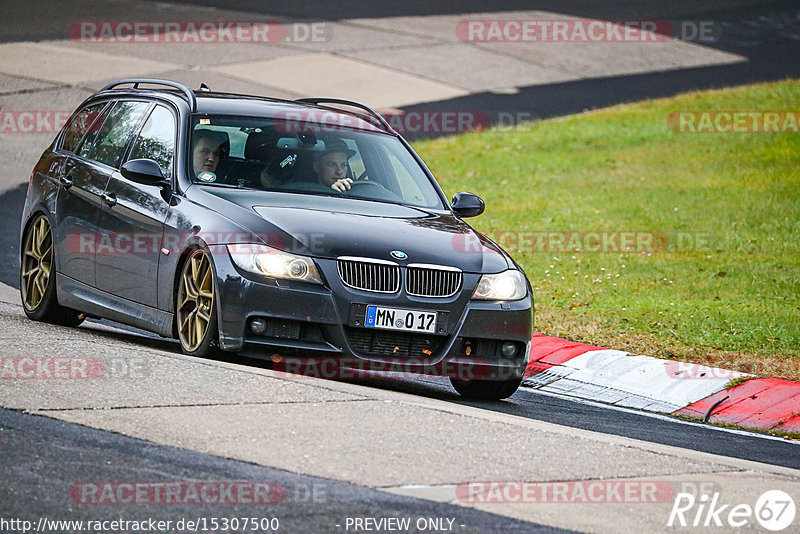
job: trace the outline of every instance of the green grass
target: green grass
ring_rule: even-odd
[[[572,116],[414,143],[448,194],[472,190],[488,203],[485,214],[469,222],[490,237],[506,232],[640,232],[669,247],[637,253],[562,252],[558,247],[543,250],[510,239],[508,249],[526,271],[536,295],[536,331],[619,349],[721,366],[763,375],[800,379],[800,133],[687,134],[671,132],[666,121],[670,111],[725,110],[800,111],[800,80],[681,95],[673,98],[617,106]]]

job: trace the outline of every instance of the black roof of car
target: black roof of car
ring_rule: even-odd
[[[167,98],[176,103],[183,102],[192,113],[211,114],[266,116],[272,117],[291,114],[287,117],[308,117],[315,111],[322,113],[336,113],[366,122],[373,129],[392,134],[397,134],[381,115],[365,105],[352,101],[328,98],[312,98],[289,100],[251,95],[219,92],[211,92],[204,83],[199,91],[194,91],[179,82],[156,79],[124,79],[107,85],[92,96],[100,96],[108,93]],[[361,110],[356,112],[332,106],[345,106]],[[140,84],[163,87],[139,87]],[[118,88],[124,85],[132,87]]]

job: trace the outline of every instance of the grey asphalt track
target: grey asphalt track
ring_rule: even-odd
[[[528,522],[461,506],[396,495],[371,487],[296,473],[136,439],[75,424],[0,408],[0,481],[0,518],[107,519],[257,516],[280,516],[281,532],[346,532],[340,527],[347,517],[453,518],[459,527],[455,532],[562,532],[534,521]],[[796,1],[760,2],[741,0],[713,0],[705,3],[644,1],[633,4],[609,1],[504,1],[491,3],[475,0],[431,2],[378,0],[337,3],[321,1],[200,0],[171,3],[188,13],[200,12],[210,18],[208,7],[306,20],[339,21],[380,17],[402,25],[404,18],[442,15],[464,18],[477,11],[489,16],[515,10],[539,10],[589,18],[616,19],[712,20],[723,30],[718,41],[707,44],[709,53],[725,52],[743,57],[744,61],[519,86],[513,91],[473,91],[463,96],[400,107],[406,111],[479,110],[493,117],[506,112],[529,118],[554,117],[618,103],[672,95],[691,90],[725,87],[800,76],[800,7]],[[505,402],[474,403],[462,401],[444,382],[422,379],[359,381],[379,394],[406,394],[447,407],[474,407],[487,418],[509,418],[546,423],[649,443],[752,461],[785,468],[800,469],[799,444],[749,433],[740,433],[581,402],[524,389]],[[69,488],[77,482],[130,481],[165,482],[206,480],[276,481],[288,490],[286,502],[269,507],[204,505],[83,505],[70,501]],[[163,6],[159,1],[101,3],[85,0],[54,3],[41,0],[6,0],[1,9],[8,22],[0,27],[0,43],[65,39],[65,28],[76,19],[156,19]],[[0,176],[0,283],[18,288],[18,227],[28,178],[15,171],[14,176]],[[86,322],[85,334],[100,337],[104,350],[157,350],[179,352],[176,342],[136,332],[100,331],[107,323]],[[82,345],[81,331],[48,331],[45,335],[77,350],[91,350]],[[519,451],[519,462],[559,462],[559,451]],[[256,368],[265,366],[259,362],[231,356],[224,362]],[[452,450],[453,463],[462,455],[485,454],[464,442],[464,450]],[[87,87],[61,86],[53,91],[71,90],[69,98],[80,99]],[[145,405],[85,412],[139,411],[148,415]],[[725,480],[726,472],[698,472],[696,476]],[[309,490],[316,488],[325,499],[308,499]],[[206,364],[180,362],[193,372]],[[292,450],[274,450],[274,457],[293,454]],[[386,466],[392,466],[391,451],[386,450]],[[41,153],[43,143],[28,152]],[[659,457],[679,458],[673,452]],[[612,461],[608,476],[615,475]]]
[[[683,16],[696,20],[714,20],[725,28],[714,47],[749,57],[746,63],[523,87],[514,95],[478,93],[455,99],[410,106],[407,110],[477,109],[498,112],[511,109],[527,112],[536,117],[556,116],[621,102],[669,95],[688,90],[775,79],[800,75],[800,40],[796,35],[800,28],[785,23],[798,10],[796,2],[781,1],[716,7],[710,10],[697,7]],[[514,402],[491,405],[485,408],[567,425],[736,457],[763,461],[789,467],[800,467],[800,456],[788,453],[796,451],[792,444],[731,435],[698,426],[688,428],[683,424],[652,420],[640,415],[613,411],[526,391],[515,397]],[[253,1],[217,2],[205,0],[181,3],[189,5],[222,6],[226,8],[322,20],[377,16],[396,17],[468,13],[479,10],[486,12],[520,9],[555,9],[555,3],[503,2],[486,6],[479,2],[354,2],[342,7],[326,2],[257,2]],[[0,282],[18,288],[18,228],[26,186],[21,184],[0,193],[0,227],[6,229],[0,236]],[[614,2],[596,3],[558,2],[559,11],[578,16],[610,19],[639,17],[655,18],[676,16],[680,10],[674,6],[650,5],[622,6]],[[58,11],[58,16],[43,20],[35,4],[33,10],[16,9],[15,17],[20,23],[0,28],[0,42],[24,38],[61,38],[67,16],[66,11]],[[448,388],[422,380],[401,382],[394,386],[399,390],[454,399]],[[74,2],[72,14],[98,7],[89,3]]]
[[[0,408],[0,437],[3,447],[3,460],[0,464],[0,480],[14,481],[0,490],[0,518],[27,520],[37,524],[39,519],[80,521],[125,519],[129,521],[141,521],[149,518],[176,523],[181,519],[196,521],[200,518],[259,518],[279,518],[279,532],[298,533],[346,532],[347,518],[383,517],[410,518],[412,526],[420,518],[451,519],[454,533],[557,533],[566,531],[457,506],[400,496],[347,483],[290,473],[276,469],[204,455],[36,416],[28,415]],[[278,500],[283,491],[286,495],[280,503],[252,504],[234,496],[231,503],[193,504],[189,498],[185,504],[131,503],[106,504],[112,499],[102,499],[103,504],[81,501],[81,492],[75,493],[74,485],[86,483],[98,485],[108,482],[149,483],[248,482],[270,484]],[[230,529],[242,532],[270,532],[266,529]],[[69,527],[49,531],[70,532]],[[387,462],[391,462],[391,451],[387,451]],[[290,451],[274,451],[283,455]],[[182,531],[173,527],[170,532]]]

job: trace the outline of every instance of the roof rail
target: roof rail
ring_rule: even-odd
[[[315,104],[340,104],[355,107],[364,110],[372,117],[377,120],[381,126],[390,132],[396,133],[389,123],[385,119],[384,117],[369,107],[365,105],[352,101],[342,99],[328,98],[302,98],[294,100],[297,102]]]
[[[147,84],[168,86],[179,90],[185,95],[193,113],[196,111],[197,104],[196,97],[193,91],[183,84],[174,81],[159,79],[123,79],[109,84],[103,87],[100,91],[104,91],[109,90],[120,85],[133,84],[133,89],[138,89],[139,84]]]

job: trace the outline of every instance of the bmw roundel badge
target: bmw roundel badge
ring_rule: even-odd
[[[394,250],[390,252],[390,253],[393,258],[401,260],[408,258],[407,254],[402,251],[398,250]]]

